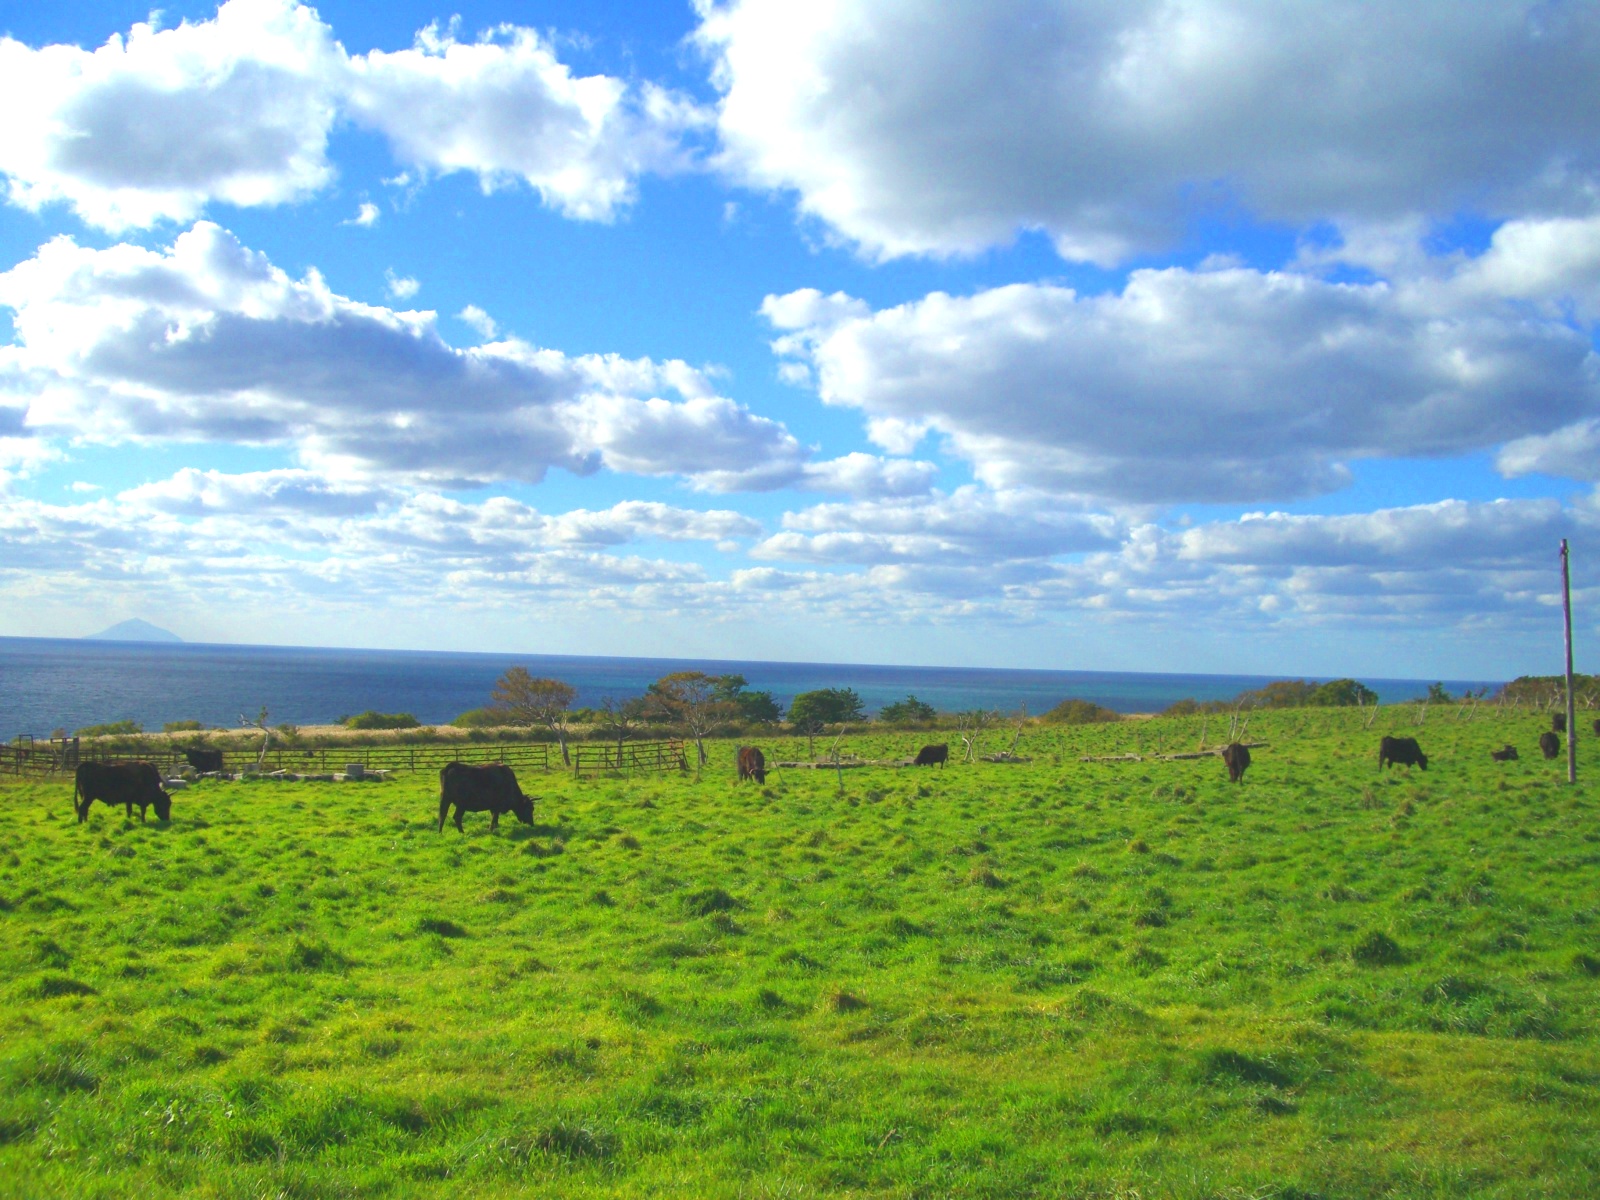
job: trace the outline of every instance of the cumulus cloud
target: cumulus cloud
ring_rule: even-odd
[[[782,0],[700,0],[697,42],[712,61],[724,169],[752,186],[793,191],[801,210],[874,257],[966,254],[1009,241],[1019,230],[1042,229],[1065,257],[1107,263],[1172,241],[1197,209],[1238,204],[1270,220],[1355,225],[1472,209],[1494,216],[1590,214],[1600,170],[1600,14],[1591,5],[1431,2],[1377,6],[1346,0],[1307,7],[1239,0],[1063,4],[1053,0],[961,0],[932,9],[895,0],[824,0],[799,6]]]
[[[1600,410],[1600,373],[1589,337],[1562,320],[1531,319],[1515,307],[1469,299],[1461,282],[1342,284],[1302,274],[1231,269],[1134,271],[1121,292],[1090,297],[1047,284],[1006,286],[962,298],[939,293],[873,313],[851,298],[803,291],[767,298],[761,310],[780,332],[774,350],[810,371],[824,402],[861,409],[871,436],[892,451],[908,452],[929,431],[942,436],[950,451],[971,463],[978,478],[998,488],[1029,486],[1131,502],[1248,501],[1302,497],[1338,488],[1348,480],[1347,460],[1372,456],[1439,456],[1465,453],[1552,431]]]
[[[59,201],[90,223],[114,231],[170,220],[190,221],[214,201],[254,207],[295,202],[323,189],[335,174],[327,156],[329,133],[341,119],[384,135],[397,159],[418,175],[474,172],[486,189],[523,181],[566,216],[607,220],[632,199],[640,172],[675,169],[684,162],[683,137],[706,119],[692,102],[649,84],[637,89],[607,76],[576,77],[534,30],[505,26],[468,45],[430,26],[409,50],[350,55],[313,8],[287,0],[227,0],[212,19],[161,29],[151,20],[91,51],[68,45],[33,47],[0,37],[0,102],[8,116],[0,135],[0,165],[12,203],[31,209]],[[379,218],[375,205],[363,204],[354,223],[368,226]]]
[[[410,300],[417,294],[421,287],[420,281],[413,277],[407,277],[399,276],[391,267],[385,270],[386,291],[391,298],[402,301]]]
[[[136,487],[120,493],[120,503],[176,515],[192,515],[284,513],[317,516],[345,517],[371,513],[394,498],[394,493],[382,488],[329,479],[307,470],[290,469],[234,474],[185,467],[168,479]]]
[[[1073,509],[1061,503],[1059,497],[1024,491],[998,493],[970,486],[924,499],[895,498],[866,502],[818,505],[784,516],[784,531],[758,544],[751,553],[758,558],[841,564],[942,563],[995,565],[1112,548],[1119,544],[1126,526],[1114,516]]]
[[[475,305],[468,305],[457,315],[458,319],[469,325],[483,338],[491,340],[498,336],[499,328],[497,322],[483,309]]]
[[[378,206],[371,202],[363,202],[359,206],[357,215],[343,224],[369,228],[376,225],[380,219],[381,212]]]
[[[60,237],[0,278],[0,304],[12,309],[17,341],[0,349],[0,411],[15,414],[26,403],[28,428],[91,440],[213,440],[291,446],[306,466],[346,476],[383,472],[393,482],[459,486],[503,480],[539,481],[551,466],[582,474],[599,469],[685,477],[705,491],[797,486],[885,492],[912,488],[928,475],[926,465],[850,459],[818,464],[783,426],[719,395],[708,375],[682,362],[589,355],[573,357],[511,338],[461,350],[441,339],[430,312],[399,312],[336,295],[314,271],[297,281],[219,227],[202,221],[161,251],[123,244],[97,251]]]

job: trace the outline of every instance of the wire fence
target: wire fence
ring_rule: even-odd
[[[682,739],[650,742],[631,742],[619,744],[573,746],[573,774],[580,779],[585,775],[628,770],[661,771],[674,769],[684,771],[689,768]]]
[[[518,769],[551,771],[554,747],[547,743],[503,743],[491,745],[373,745],[298,749],[286,746],[269,750],[263,758],[249,751],[220,752],[222,772],[237,773],[255,769],[259,758],[261,772],[320,774],[343,772],[350,765],[360,764],[362,771],[432,772],[455,760],[476,765],[499,763]],[[76,738],[40,740],[24,734],[0,749],[0,774],[46,777],[55,774],[72,774],[83,761],[139,760],[152,763],[168,775],[190,765],[182,747],[130,747],[126,745],[82,743]]]

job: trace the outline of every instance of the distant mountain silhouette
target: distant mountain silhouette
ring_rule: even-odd
[[[167,630],[140,619],[130,619],[118,623],[96,634],[89,635],[83,640],[103,640],[149,642],[181,643],[185,640]]]

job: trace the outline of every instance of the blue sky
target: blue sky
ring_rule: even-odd
[[[76,636],[136,615],[202,641],[1104,669],[1491,678],[1560,667],[1558,540],[1572,540],[1580,667],[1593,640],[1600,457],[1600,6],[1590,3],[1273,4],[704,0],[697,4],[371,5],[232,0],[229,4],[9,6],[0,21],[0,635]]]

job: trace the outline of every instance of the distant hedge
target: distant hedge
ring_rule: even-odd
[[[85,726],[75,730],[75,737],[101,737],[139,734],[143,732],[143,726],[130,718],[117,722]]]
[[[1114,710],[1080,699],[1066,699],[1041,716],[1041,721],[1050,724],[1076,725],[1119,721],[1123,719],[1122,715]]]
[[[351,729],[364,730],[388,730],[411,729],[419,727],[421,723],[410,713],[387,714],[369,710],[359,714],[341,718],[339,724]]]

